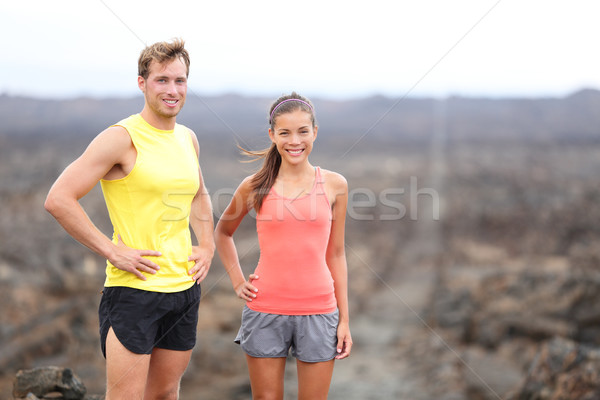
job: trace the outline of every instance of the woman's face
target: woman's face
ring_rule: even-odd
[[[313,128],[311,114],[302,110],[298,109],[294,111],[276,116],[274,129],[269,129],[269,135],[273,143],[275,143],[282,158],[282,162],[287,162],[293,164],[297,164],[306,161],[313,147],[313,143],[316,139],[318,127]]]

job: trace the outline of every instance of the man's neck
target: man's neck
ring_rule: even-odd
[[[149,109],[145,107],[140,113],[141,117],[149,124],[155,128],[161,130],[173,130],[175,126],[176,122],[176,117],[163,117],[149,110]]]

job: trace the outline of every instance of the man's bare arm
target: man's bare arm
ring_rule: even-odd
[[[194,246],[193,253],[189,258],[190,261],[194,261],[195,265],[190,269],[189,273],[198,284],[207,276],[214,255],[215,247],[214,239],[213,235],[214,225],[212,205],[210,197],[203,180],[201,169],[199,167],[199,189],[191,204],[190,224],[198,242],[198,246]],[[199,146],[196,135],[191,131],[190,132],[196,153],[199,155]]]
[[[131,139],[125,129],[121,127],[110,127],[98,135],[90,144],[83,154],[66,168],[51,188],[46,199],[45,207],[72,237],[101,256],[108,259],[115,267],[133,273],[141,279],[146,279],[140,271],[155,273],[159,266],[142,256],[157,256],[161,254],[155,251],[131,249],[121,242],[115,244],[98,229],[89,218],[79,203],[80,199],[84,196],[104,177],[114,168],[122,164],[128,151],[132,151]]]

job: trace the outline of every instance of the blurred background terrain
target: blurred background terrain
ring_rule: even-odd
[[[596,306],[600,293],[600,91],[585,89],[561,98],[392,98],[379,96],[350,100],[314,99],[320,128],[311,162],[345,175],[351,189],[346,235],[354,350],[351,357],[336,364],[330,399],[493,399],[526,398],[528,391],[548,388],[551,398],[581,398],[595,392],[600,371],[595,350],[600,344],[600,313]],[[53,100],[0,95],[0,208],[0,398],[10,398],[14,376],[19,369],[48,365],[70,366],[82,379],[91,393],[104,393],[104,362],[99,347],[97,308],[104,279],[104,261],[70,238],[42,207],[46,195],[55,178],[106,126],[142,109],[143,97]],[[201,146],[200,160],[217,219],[240,181],[259,165],[242,163],[236,144],[252,149],[268,147],[266,113],[271,99],[233,95],[200,97],[190,94],[178,121],[195,130]],[[203,287],[198,342],[182,385],[182,399],[249,399],[249,386],[243,353],[234,343],[243,304],[236,297],[217,256]],[[246,219],[235,237],[246,274],[251,272],[259,256],[253,219]],[[81,201],[91,218],[106,235],[113,233],[99,187]],[[294,365],[288,363],[286,395],[294,399]],[[559,397],[561,392],[580,397]]]

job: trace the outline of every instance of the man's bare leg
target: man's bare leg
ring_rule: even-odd
[[[179,395],[180,381],[190,361],[192,350],[186,351],[177,351],[155,348],[152,353],[151,357],[144,399],[147,400],[177,400]]]
[[[105,400],[142,400],[144,396],[150,361],[150,355],[132,353],[119,342],[111,326],[106,339],[106,369],[107,383]]]

